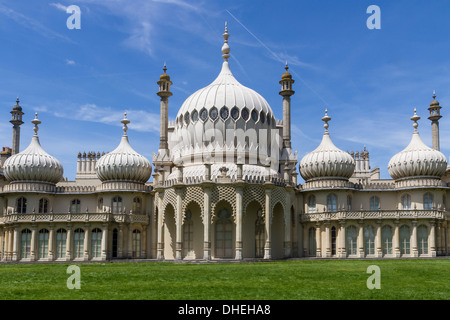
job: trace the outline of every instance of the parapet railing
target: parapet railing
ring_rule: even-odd
[[[104,223],[109,222],[132,223],[141,223],[148,224],[150,220],[148,215],[131,214],[123,213],[51,213],[33,213],[29,214],[15,213],[10,213],[0,218],[0,223],[8,224],[13,223],[23,223],[46,222],[68,222],[66,223],[75,222],[102,222]]]

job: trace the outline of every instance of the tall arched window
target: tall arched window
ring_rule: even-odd
[[[102,197],[98,199],[98,212],[103,212],[103,199]]]
[[[41,213],[47,213],[48,211],[48,199],[44,198],[41,198],[39,201],[39,208],[38,212]]]
[[[26,213],[27,209],[27,199],[25,197],[21,197],[17,199],[16,204],[16,212],[19,213]]]
[[[371,225],[364,227],[364,242],[365,254],[368,255],[374,255],[375,253],[375,234],[373,226],[369,226]]]
[[[264,257],[265,235],[265,223],[264,218],[262,215],[262,211],[258,209],[257,218],[255,222],[255,257],[259,258],[263,258]]]
[[[406,225],[404,225],[400,227],[399,232],[400,242],[400,246],[401,254],[409,255],[410,253],[410,228]]]
[[[425,193],[423,197],[423,200],[424,210],[432,210],[433,204],[433,195],[430,193]]]
[[[137,229],[133,230],[133,241],[132,246],[133,244],[132,253],[132,257],[135,258],[140,258],[141,254],[141,231]]]
[[[115,229],[113,229],[112,244],[112,256],[113,258],[117,258],[118,256],[118,231],[115,227]]]
[[[58,259],[65,258],[66,256],[66,249],[67,231],[64,229],[61,228],[57,230],[56,235],[56,258]]]
[[[309,246],[308,250],[309,256],[316,256],[316,247],[317,249],[316,242],[316,228],[312,227],[310,227],[308,232],[309,242]]]
[[[310,195],[308,198],[308,213],[316,213],[316,197],[314,195]]]
[[[136,214],[142,214],[142,201],[140,197],[135,197],[133,200],[133,213]]]
[[[71,201],[71,208],[70,212],[73,213],[80,213],[81,211],[80,201],[79,199],[75,199]]]
[[[74,254],[74,258],[82,258],[84,255],[84,230],[80,228],[79,228],[74,231],[74,248],[73,246]]]
[[[336,228],[334,225],[331,229],[331,253],[333,256],[336,255],[336,245],[337,235]]]
[[[102,234],[102,230],[98,228],[96,228],[92,230],[91,235],[91,256],[94,258],[100,258],[101,256],[101,248]]]
[[[112,201],[112,213],[121,213],[122,211],[122,198],[119,196],[115,196]]]
[[[49,235],[49,231],[46,229],[41,229],[39,232],[38,254],[38,256],[39,259],[45,258],[48,258],[48,249]]]
[[[232,234],[233,224],[231,221],[231,215],[227,209],[222,209],[218,214],[218,219],[216,223],[215,251],[215,256],[219,258],[232,258],[233,251],[232,250]]]
[[[428,231],[427,226],[423,225],[420,225],[417,229],[417,236],[418,248],[419,254],[428,254]]]
[[[376,196],[372,196],[370,199],[370,210],[379,210],[380,206],[380,201],[378,197]]]
[[[385,225],[382,229],[382,240],[383,254],[391,254],[393,253],[392,248],[392,240],[393,238],[392,229],[389,225]]]
[[[327,211],[330,212],[336,212],[337,210],[337,198],[335,194],[329,194],[327,197]]]
[[[402,209],[405,210],[411,210],[411,196],[408,194],[406,194],[401,197],[402,202]]]
[[[31,246],[31,231],[28,229],[24,229],[21,233],[21,258],[30,258]]]
[[[347,195],[347,209],[348,211],[352,210],[352,197],[349,195]]]
[[[194,233],[193,226],[192,213],[190,210],[186,210],[185,218],[183,226],[183,242],[184,256],[191,256],[193,253],[193,244],[194,240],[193,239]]]
[[[346,228],[346,240],[347,253],[350,255],[356,255],[357,253],[357,237],[358,235],[357,230],[355,226],[350,226]]]

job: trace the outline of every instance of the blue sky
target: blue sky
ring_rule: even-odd
[[[156,84],[165,61],[173,84],[169,107],[170,120],[174,119],[180,106],[190,94],[212,82],[220,71],[223,24],[227,20],[231,51],[230,66],[238,81],[260,93],[269,103],[278,119],[282,119],[282,98],[277,94],[286,59],[295,80],[292,102],[293,147],[298,150],[299,160],[319,145],[323,131],[322,117],[326,107],[332,119],[329,130],[334,143],[343,150],[362,150],[365,145],[370,152],[371,168],[380,167],[382,178],[388,178],[387,165],[390,158],[408,144],[413,130],[410,118],[415,107],[420,117],[419,131],[425,143],[431,147],[431,128],[427,110],[434,89],[443,109],[440,123],[441,150],[447,157],[450,152],[450,118],[447,109],[450,105],[450,40],[450,2],[444,0],[414,1],[376,1],[354,0],[338,1],[260,0],[256,1],[118,0],[24,1],[0,0],[0,103],[1,109],[0,146],[11,146],[10,111],[18,95],[25,113],[21,134],[21,151],[29,144],[33,131],[31,121],[36,110],[42,122],[39,133],[43,148],[62,162],[66,176],[71,180],[75,177],[77,155],[79,151],[111,151],[119,144],[122,133],[120,121],[125,110],[131,122],[128,132],[133,149],[150,159],[159,146],[159,101]],[[68,30],[65,6],[76,5],[81,9],[81,30]],[[369,30],[366,25],[368,5],[377,4],[381,10],[381,30]]]

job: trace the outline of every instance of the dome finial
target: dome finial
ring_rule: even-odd
[[[433,90],[433,99],[437,98],[436,97],[436,92],[437,91]]]
[[[167,62],[164,62],[164,65],[163,70],[165,74],[167,70],[166,63]]]
[[[128,135],[127,134],[128,127],[127,126],[130,122],[131,121],[127,119],[127,112],[125,112],[124,115],[124,119],[121,120],[121,122],[124,126],[123,127],[124,136]]]
[[[285,67],[286,73],[288,70],[289,69],[287,59],[286,62]]]
[[[413,128],[414,126],[414,132],[417,132],[418,125],[417,121],[420,119],[420,115],[419,117],[416,112],[416,108],[414,108],[414,116],[412,117],[411,118],[412,121],[414,121]]]
[[[328,134],[328,130],[329,126],[328,121],[332,120],[331,119],[331,117],[329,117],[327,113],[327,108],[325,111],[325,116],[321,120],[325,122],[324,126],[325,130],[325,133]]]
[[[227,22],[225,22],[225,31],[223,35],[224,40],[224,44],[221,49],[223,54],[222,56],[226,62],[227,61],[228,61],[229,56],[230,58],[229,52],[230,54],[230,48],[228,44],[228,40],[229,36],[227,28]]]
[[[37,133],[39,129],[38,126],[41,122],[40,119],[39,121],[37,117],[38,115],[37,111],[35,114],[35,120],[34,118],[31,122],[35,125],[33,131],[34,129],[35,134],[33,135],[37,136]]]

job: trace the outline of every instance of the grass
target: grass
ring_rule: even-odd
[[[69,290],[66,285],[69,275],[65,272],[70,264],[10,264],[0,265],[0,300],[77,299],[102,300],[106,299],[173,300],[259,300],[348,299],[369,300],[450,299],[450,259],[423,259],[407,260],[307,260],[249,263],[222,263],[200,264],[150,262],[130,263],[98,263],[78,264],[81,272],[81,290]],[[370,275],[366,272],[369,265],[378,265],[381,271],[381,289],[369,290],[365,284]]]

